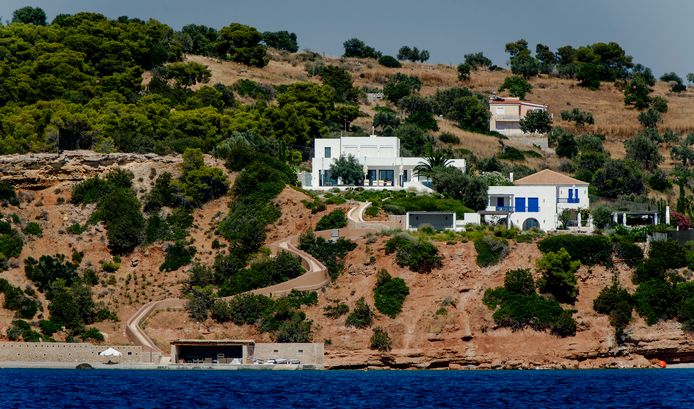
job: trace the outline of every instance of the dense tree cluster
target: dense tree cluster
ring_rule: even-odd
[[[407,60],[413,62],[425,62],[429,59],[430,55],[429,50],[420,50],[416,47],[403,46],[399,50],[397,56],[397,60]]]

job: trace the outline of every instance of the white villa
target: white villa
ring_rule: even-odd
[[[363,137],[347,137],[314,139],[314,155],[312,159],[312,172],[303,176],[301,180],[303,188],[318,190],[344,186],[341,181],[331,176],[330,169],[332,163],[341,156],[353,155],[363,167],[365,177],[364,182],[364,187],[387,188],[394,190],[412,188],[418,191],[430,191],[429,187],[420,182],[427,180],[415,174],[414,169],[420,162],[424,162],[426,158],[416,157],[400,157],[400,140],[396,137],[385,137],[372,135]],[[451,165],[465,171],[466,163],[464,159],[453,159]]]
[[[524,118],[529,111],[536,110],[541,110],[545,111],[549,108],[545,105],[523,101],[518,98],[493,96],[489,98],[490,115],[490,131],[495,131],[507,136],[523,136],[524,134],[520,127],[520,120]]]
[[[484,210],[479,212],[487,221],[500,222],[505,221],[509,227],[514,226],[524,230],[535,227],[545,231],[552,231],[562,226],[558,216],[566,209],[580,210],[589,208],[588,183],[581,181],[551,170],[545,169],[529,176],[516,180],[513,186],[489,186],[488,191],[488,207]],[[577,212],[577,226],[582,225],[580,212]]]

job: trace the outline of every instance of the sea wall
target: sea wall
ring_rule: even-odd
[[[257,343],[253,346],[249,346],[249,354],[251,358],[264,360],[273,359],[278,359],[299,360],[302,365],[314,365],[320,368],[324,366],[324,343]]]
[[[38,342],[0,342],[0,361],[47,362],[68,362],[73,363],[105,362],[109,360],[120,363],[160,363],[161,353],[145,351],[139,346],[111,346],[123,355],[118,357],[103,357],[98,354],[107,349],[109,345],[96,345],[85,343],[60,343]]]

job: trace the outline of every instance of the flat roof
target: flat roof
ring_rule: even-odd
[[[225,339],[214,340],[197,339],[176,339],[178,340],[171,341],[171,345],[213,345],[217,346],[232,345],[242,345],[255,344],[254,340]]]

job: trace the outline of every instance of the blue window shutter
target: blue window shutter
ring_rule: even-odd
[[[518,197],[516,198],[515,199],[515,209],[513,209],[517,212],[525,212],[525,207],[526,209],[525,202],[525,198],[523,197]]]
[[[574,193],[573,189],[569,188],[568,191],[568,202],[571,203],[573,198],[573,193]]]
[[[528,198],[528,212],[539,212],[539,199],[537,198]]]

